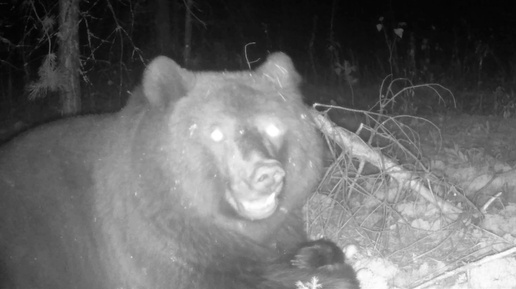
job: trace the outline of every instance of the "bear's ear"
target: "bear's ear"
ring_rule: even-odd
[[[285,88],[294,87],[298,86],[301,80],[300,76],[295,69],[292,60],[285,53],[277,52],[269,55],[265,63],[260,66],[255,72],[260,73],[265,77],[273,82],[281,88]]]
[[[193,84],[194,78],[194,74],[182,68],[174,61],[164,56],[158,56],[148,65],[144,73],[142,85],[143,85],[143,91],[146,98],[153,107],[167,107],[172,103],[187,95]]]

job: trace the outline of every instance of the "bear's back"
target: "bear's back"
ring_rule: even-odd
[[[21,134],[0,148],[0,288],[30,288],[37,284],[41,288],[62,288],[67,285],[71,288],[103,288],[97,280],[104,280],[103,273],[99,267],[99,256],[94,254],[91,245],[96,243],[91,225],[87,220],[92,219],[93,187],[92,172],[95,162],[104,156],[110,127],[114,121],[113,115],[95,115],[61,120],[46,124]],[[63,251],[80,249],[84,251],[83,255],[69,254],[68,258],[55,258],[63,255]],[[62,272],[70,272],[70,276],[64,276]],[[79,266],[88,270],[76,270]],[[76,287],[78,281],[82,285]]]

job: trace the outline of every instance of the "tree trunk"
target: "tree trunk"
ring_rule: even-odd
[[[192,13],[191,9],[193,5],[193,0],[188,0],[184,3],[186,3],[185,12],[185,29],[184,44],[183,57],[184,63],[186,67],[189,67],[190,61],[191,44],[192,32]]]
[[[169,0],[157,0],[156,3],[156,23],[155,21],[157,35],[157,39],[158,49],[160,54],[169,55],[173,55],[174,49],[174,44],[172,40],[171,21],[171,5]],[[176,5],[173,2],[172,5]]]
[[[79,46],[78,27],[79,29],[79,4],[80,0],[59,0],[60,15],[59,20],[59,35],[58,39],[59,43],[58,54],[59,68],[64,79],[63,88],[60,95],[61,107],[61,113],[64,115],[72,115],[78,113],[81,109],[81,100],[79,75],[80,71]]]
[[[181,53],[181,37],[182,32],[181,28],[182,28],[181,22],[182,16],[181,11],[182,5],[176,1],[172,1],[172,3],[170,3],[172,10],[172,35],[173,51],[173,55],[175,59],[180,59]]]

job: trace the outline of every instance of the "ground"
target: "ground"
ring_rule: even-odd
[[[401,190],[382,174],[373,174],[361,178],[349,177],[350,165],[342,160],[338,171],[348,173],[338,182],[325,180],[327,184],[310,202],[307,211],[312,236],[324,235],[337,240],[343,246],[353,244],[358,250],[352,259],[363,289],[376,288],[516,288],[516,262],[514,258],[516,239],[516,171],[514,167],[516,163],[516,119],[499,117],[448,113],[421,118],[400,118],[401,122],[411,127],[417,134],[415,142],[419,148],[419,157],[426,170],[413,165],[404,167],[409,171],[413,171],[424,185],[430,184],[430,192],[441,197],[461,213],[454,214],[430,204],[416,190]],[[341,201],[335,192],[346,192],[347,203]],[[340,174],[333,172],[328,174],[335,176]]]

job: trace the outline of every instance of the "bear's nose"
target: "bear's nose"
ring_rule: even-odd
[[[283,184],[283,180],[286,174],[280,165],[276,161],[271,163],[263,163],[256,167],[252,177],[252,186],[254,190],[266,195],[274,193],[278,193],[281,189]]]

